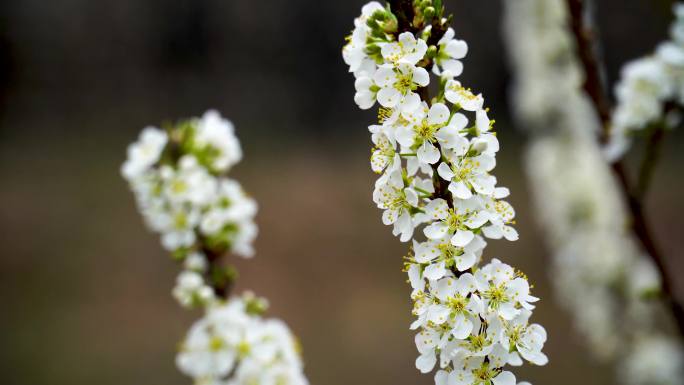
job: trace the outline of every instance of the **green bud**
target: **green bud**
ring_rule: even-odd
[[[654,300],[660,298],[662,293],[660,289],[661,288],[655,287],[654,288],[646,289],[642,290],[642,291],[639,296],[642,300],[648,301],[649,300]]]
[[[435,8],[434,8],[430,6],[430,7],[425,8],[423,12],[424,18],[426,22],[427,23],[428,23],[434,18],[435,14]]]
[[[235,267],[230,265],[228,266],[218,266],[212,269],[210,273],[210,277],[211,281],[215,286],[222,287],[226,287],[233,282],[237,280],[238,276],[238,273]]]
[[[255,315],[259,316],[263,315],[268,308],[268,302],[265,298],[257,297],[252,293],[246,293],[243,297],[245,304],[245,310],[247,314]]]
[[[179,262],[183,261],[186,257],[190,251],[186,248],[184,246],[173,251],[171,254],[172,259]]]
[[[434,8],[440,11],[440,14],[443,13],[443,5],[442,0],[435,0],[432,2]]]
[[[414,17],[412,21],[412,25],[416,28],[421,28],[421,25],[422,27],[424,21],[423,17],[421,13],[417,12]]]
[[[428,58],[432,59],[436,57],[437,55],[437,47],[434,45],[430,45],[432,46],[429,46],[426,54]]]
[[[370,44],[366,46],[366,53],[372,58],[380,57],[382,57],[381,54],[381,47],[376,44]]]
[[[390,14],[383,24],[383,28],[384,32],[389,33],[396,33],[398,30],[398,22],[396,17],[392,14]]]
[[[379,29],[380,27],[376,18],[372,17],[366,21],[367,26],[373,30]]]

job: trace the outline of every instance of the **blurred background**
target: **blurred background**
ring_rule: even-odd
[[[284,318],[302,341],[309,379],[312,384],[432,384],[431,376],[420,375],[413,365],[416,356],[410,324],[410,289],[400,268],[406,246],[393,238],[370,199],[375,178],[368,166],[370,139],[366,129],[375,114],[359,110],[353,102],[353,78],[341,59],[340,50],[364,1],[186,0],[50,1],[26,0],[0,2],[0,303],[0,371],[5,385],[190,384],[174,367],[175,346],[198,314],[181,310],[170,296],[177,268],[144,226],[119,171],[127,146],[145,125],[201,114],[208,108],[216,108],[235,123],[246,155],[233,174],[259,201],[257,257],[236,262],[241,274],[237,290],[249,288],[271,300],[270,315]],[[522,367],[519,377],[536,383],[575,384],[575,374],[582,371],[584,384],[612,384],[612,370],[593,361],[550,290],[546,251],[535,227],[521,162],[524,135],[512,126],[507,105],[509,76],[500,36],[501,1],[449,0],[446,6],[455,13],[456,34],[470,45],[463,82],[486,95],[502,141],[497,178],[511,190],[522,240],[512,243],[491,241],[485,256],[500,256],[527,272],[541,301],[534,320],[546,326],[551,337],[545,350],[552,360],[547,367]],[[663,0],[601,0],[596,14],[604,44],[608,78],[613,85],[623,61],[648,53],[667,34],[671,2]],[[670,133],[648,204],[650,221],[672,269],[684,273],[684,209],[682,173],[684,132]]]

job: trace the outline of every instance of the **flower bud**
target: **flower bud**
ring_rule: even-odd
[[[427,51],[426,56],[431,59],[437,56],[437,47],[434,45],[430,45],[432,46],[429,46]]]
[[[434,18],[435,14],[435,8],[431,7],[426,7],[423,12],[424,20],[428,23]]]

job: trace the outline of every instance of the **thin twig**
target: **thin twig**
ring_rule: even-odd
[[[643,201],[646,195],[649,186],[653,177],[653,173],[660,157],[660,153],[662,148],[665,131],[664,127],[660,125],[653,128],[649,136],[649,140],[645,151],[646,151],[640,168],[634,195],[639,201]]]
[[[585,0],[567,0],[568,7],[571,17],[571,29],[576,38],[577,48],[577,52],[580,59],[585,70],[585,75],[583,87],[588,95],[592,100],[594,106],[604,128],[601,134],[601,142],[604,144],[608,137],[611,117],[610,107],[610,103],[604,87],[601,72],[601,67],[595,47],[593,43],[596,33],[592,27],[585,21],[586,13]]]
[[[601,142],[605,142],[608,137],[610,126],[610,105],[601,76],[601,67],[592,41],[595,35],[593,29],[585,21],[585,0],[566,0],[571,17],[571,26],[576,39],[578,55],[585,70],[585,79],[583,88],[592,100],[594,108],[603,125],[601,136]],[[616,162],[611,166],[619,182],[624,199],[627,203],[631,216],[631,229],[645,251],[649,254],[660,273],[662,280],[662,291],[671,309],[678,328],[681,334],[684,335],[684,306],[675,296],[674,280],[667,267],[664,258],[655,242],[647,224],[643,209],[641,197],[632,190],[623,162]],[[649,147],[659,146],[662,137],[656,137],[656,142],[651,141]],[[647,167],[652,168],[655,163],[655,157]]]
[[[633,193],[625,193],[629,209],[632,216],[632,221],[631,226],[634,233],[642,245],[645,251],[649,254],[660,273],[662,280],[662,290],[666,301],[671,309],[678,328],[681,334],[684,335],[684,307],[675,295],[674,280],[670,274],[663,257],[648,227],[644,213],[642,202]],[[628,188],[629,184],[623,164],[620,162],[613,164],[613,168],[624,191]]]
[[[205,246],[204,245],[203,250],[208,262],[207,279],[213,289],[216,296],[220,298],[227,299],[229,295],[234,282],[233,278],[226,275],[225,270],[226,269],[223,265],[221,260],[225,257],[225,253],[218,253]]]

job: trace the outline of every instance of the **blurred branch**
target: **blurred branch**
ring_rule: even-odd
[[[204,245],[203,250],[208,262],[207,275],[207,280],[213,289],[216,296],[223,299],[227,299],[229,296],[236,277],[236,272],[231,266],[225,266],[221,263],[221,259],[224,257],[224,253],[219,253],[205,246]]]
[[[571,29],[576,38],[577,50],[578,55],[585,70],[585,75],[583,87],[587,94],[591,98],[597,114],[601,121],[603,129],[600,136],[601,143],[605,143],[609,135],[611,114],[610,109],[610,105],[601,75],[602,71],[597,52],[597,48],[594,43],[596,32],[587,20],[587,15],[586,0],[567,0],[568,7],[571,17]]]
[[[663,256],[655,242],[647,223],[643,209],[643,197],[657,159],[662,140],[663,130],[658,130],[652,136],[649,142],[645,159],[640,175],[641,180],[636,189],[632,189],[624,164],[619,161],[611,165],[619,182],[624,199],[627,203],[631,217],[631,229],[645,251],[649,254],[660,273],[662,280],[662,289],[680,332],[684,336],[684,305],[675,297],[674,280],[667,267]],[[604,144],[609,135],[611,116],[611,108],[601,75],[602,68],[597,54],[594,40],[596,33],[590,24],[587,15],[586,0],[566,0],[571,19],[571,28],[576,39],[578,55],[581,61],[585,74],[583,88],[591,99],[596,113],[602,124],[603,129],[600,135],[600,142]]]
[[[622,162],[617,162],[612,165],[620,183],[632,217],[631,228],[645,250],[649,255],[658,269],[662,279],[662,290],[666,297],[665,299],[671,309],[678,328],[681,334],[684,335],[684,307],[680,301],[676,298],[674,286],[674,281],[665,263],[664,258],[655,242],[647,224],[643,209],[643,203],[635,194],[630,192],[629,187],[629,182]]]
[[[645,198],[647,190],[650,185],[655,167],[659,159],[662,147],[665,130],[664,125],[661,124],[654,127],[649,134],[649,139],[646,148],[644,157],[641,164],[634,194],[639,201],[643,201]]]

